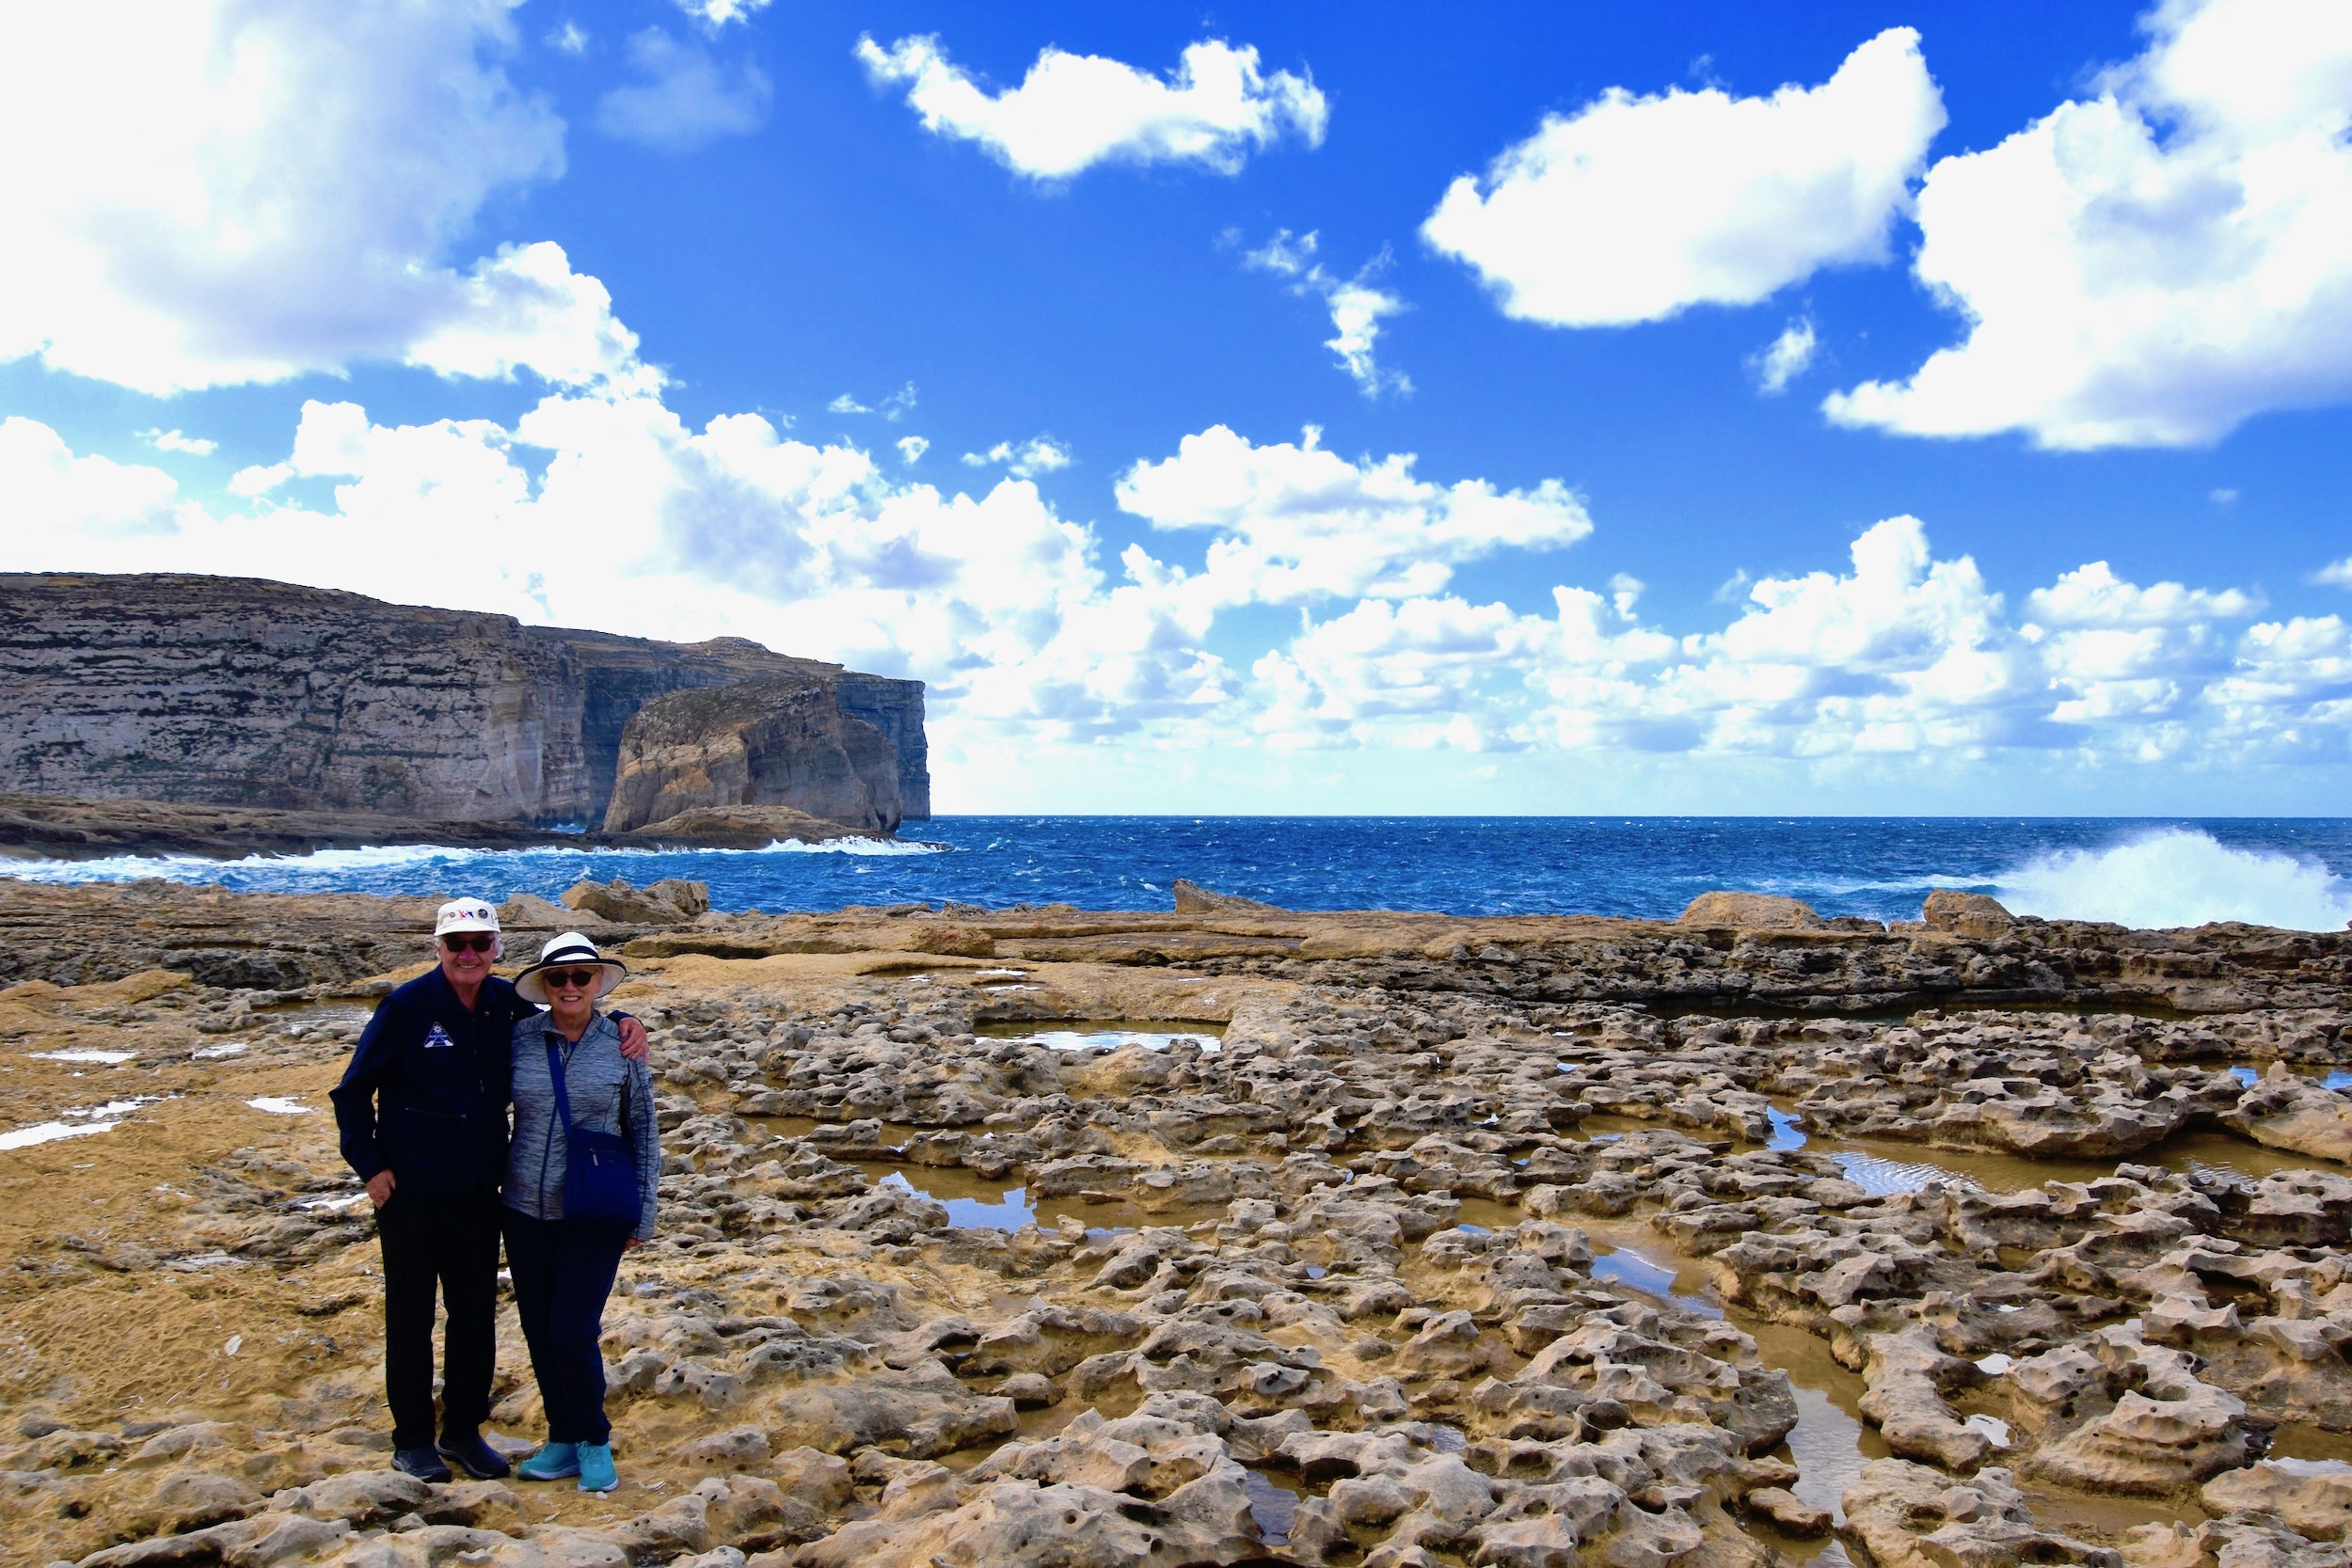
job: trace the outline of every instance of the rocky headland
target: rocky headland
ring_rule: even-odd
[[[1183,886],[1175,913],[901,906],[786,917],[710,911],[696,883],[591,886],[505,906],[516,948],[575,923],[626,952],[636,974],[617,999],[654,1025],[666,1150],[661,1238],[626,1260],[605,1335],[625,1486],[608,1497],[515,1482],[422,1486],[389,1470],[373,1234],[323,1107],[373,996],[422,966],[430,901],[0,884],[0,1522],[7,1561],[354,1568],[1290,1563],[1882,1568],[2344,1568],[2352,1505],[2352,936],[2219,926],[2167,933],[2014,918],[1990,901],[1938,895],[1917,923],[1828,922],[1776,901],[1703,900],[1680,922],[1295,913]],[[497,1431],[520,1449],[539,1418],[510,1307],[503,1314]]]
[[[730,638],[687,645],[586,631],[523,626],[510,617],[392,605],[356,594],[252,579],[167,575],[0,574],[0,790],[59,801],[56,816],[97,801],[334,816],[342,824],[252,822],[258,839],[326,835],[336,844],[372,820],[383,823],[365,843],[407,842],[408,824],[481,824],[467,843],[511,829],[589,823],[617,834],[660,831],[665,817],[694,809],[786,808],[865,832],[930,816],[922,683],[865,674]]]

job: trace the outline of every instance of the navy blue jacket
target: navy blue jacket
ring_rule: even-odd
[[[395,990],[379,1004],[339,1085],[331,1092],[342,1155],[363,1182],[389,1167],[403,1193],[495,1196],[506,1172],[512,1033],[516,1022],[537,1013],[502,977],[485,977],[473,1010],[465,1007],[438,967]]]

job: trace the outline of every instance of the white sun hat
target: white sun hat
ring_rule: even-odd
[[[543,1006],[550,1005],[540,977],[544,971],[596,965],[603,969],[603,980],[595,996],[606,995],[625,980],[628,972],[620,960],[601,955],[590,939],[578,932],[564,932],[551,939],[543,948],[539,958],[517,974],[514,983],[518,993],[528,1002]]]
[[[458,899],[443,904],[437,911],[434,931],[436,937],[456,932],[480,932],[499,933],[501,928],[496,910],[485,901],[478,899]]]

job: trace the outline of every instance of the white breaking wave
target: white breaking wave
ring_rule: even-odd
[[[580,855],[585,852],[563,847],[496,851],[429,846],[401,846],[320,850],[299,855],[252,855],[231,861],[185,855],[141,856],[126,855],[88,859],[0,862],[0,876],[47,882],[117,881],[151,879],[210,884],[231,873],[251,872],[345,877],[430,865],[465,863],[502,855],[535,854]],[[646,853],[650,851],[611,850],[604,853]]]
[[[788,840],[774,842],[755,853],[836,853],[859,856],[909,856],[947,852],[949,847],[931,843],[852,837],[815,843]]]
[[[2016,912],[2053,918],[2104,921],[2141,928],[2172,928],[2227,920],[2300,930],[2343,930],[2352,920],[2352,885],[2319,863],[2275,851],[2237,849],[2223,845],[2202,831],[2169,828],[2109,848],[2054,852],[1995,878],[1995,895]]]
[[[536,846],[500,850],[437,846],[389,846],[319,850],[296,855],[251,855],[231,861],[186,855],[140,856],[127,855],[78,860],[0,861],[0,877],[56,883],[158,879],[206,885],[243,872],[294,879],[314,878],[327,885],[365,887],[360,877],[433,866],[495,866],[531,858],[735,856],[781,852],[891,856],[946,853],[947,846],[919,842],[852,838],[823,843],[776,842],[761,849],[668,850],[641,847]]]

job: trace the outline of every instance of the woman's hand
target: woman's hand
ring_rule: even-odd
[[[632,1235],[625,1240],[624,1251],[632,1251],[645,1244],[645,1240]]]

